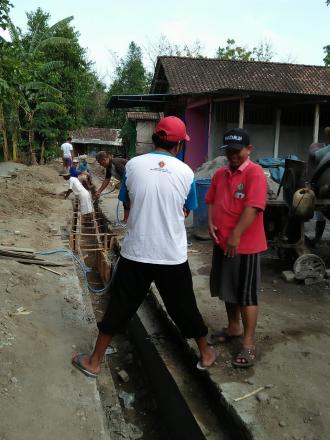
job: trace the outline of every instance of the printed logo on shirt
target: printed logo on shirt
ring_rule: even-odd
[[[152,168],[149,170],[154,171],[158,171],[165,172],[171,174],[171,170],[170,172],[166,167],[165,169],[166,163],[164,161],[160,161],[158,164],[159,167],[157,168]]]
[[[237,185],[237,189],[240,191],[242,191],[244,189],[244,185],[245,184],[241,183]]]
[[[245,198],[245,193],[241,192],[242,191],[237,191],[236,193],[235,191],[234,197],[238,199],[242,199]]]

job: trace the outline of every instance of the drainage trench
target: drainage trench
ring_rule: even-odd
[[[169,440],[179,438],[183,440],[227,440],[240,437],[230,437],[223,421],[229,416],[219,417],[219,409],[210,398],[202,380],[191,369],[191,363],[173,336],[166,329],[167,324],[150,300],[146,302],[130,324],[128,335],[117,335],[108,350],[105,360],[106,370],[112,377],[111,382],[120,401],[122,422],[118,423],[119,413],[112,410],[113,403],[109,404],[107,396],[115,391],[106,388],[103,381],[99,381],[100,393],[110,433],[112,439],[120,439],[141,438],[145,440]],[[86,278],[91,291],[91,298],[96,319],[100,320],[107,304],[108,295],[97,292],[104,289],[109,283],[119,250],[118,236],[112,231],[106,218],[97,203],[93,214],[82,216],[79,211],[79,203],[75,200],[70,239],[71,249],[77,254],[86,267]],[[123,380],[123,370],[127,377]]]
[[[147,440],[170,440],[171,438],[158,407],[157,400],[150,386],[149,379],[146,375],[138,352],[127,335],[117,335],[112,344],[108,349],[105,358],[105,373],[112,376],[110,381],[102,377],[98,382],[101,398],[110,435],[112,440],[139,438]],[[71,249],[77,254],[86,267],[85,277],[89,287],[89,291],[96,321],[100,321],[107,306],[108,296],[105,288],[109,283],[115,263],[119,254],[119,245],[117,235],[112,231],[108,222],[97,203],[94,206],[95,212],[87,216],[82,216],[79,211],[79,201],[75,199],[69,241]],[[128,381],[124,382],[118,373],[123,371],[127,372]],[[119,401],[121,408],[118,412],[118,396],[124,396]],[[83,289],[86,289],[86,284],[82,281],[84,277],[80,277]],[[116,398],[112,398],[115,392]],[[104,293],[99,291],[105,289]]]

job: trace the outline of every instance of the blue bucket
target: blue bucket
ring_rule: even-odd
[[[198,203],[198,207],[193,213],[193,222],[195,230],[199,229],[203,229],[208,227],[208,208],[205,202],[205,196],[209,189],[211,182],[211,178],[201,179],[196,181],[196,190]]]

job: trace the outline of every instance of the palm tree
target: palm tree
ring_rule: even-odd
[[[62,63],[59,61],[45,61],[42,50],[52,45],[56,47],[66,44],[70,44],[70,39],[55,36],[56,32],[71,21],[74,17],[68,17],[59,21],[49,28],[45,24],[48,15],[41,12],[40,7],[35,14],[36,20],[28,38],[24,37],[9,19],[8,29],[12,40],[11,45],[12,49],[16,56],[19,63],[19,78],[12,86],[15,92],[11,94],[18,97],[11,101],[17,118],[13,118],[14,124],[13,131],[13,145],[17,144],[17,134],[25,125],[28,132],[29,150],[29,157],[32,164],[36,163],[34,148],[33,144],[35,127],[34,122],[36,112],[49,112],[50,110],[62,112],[66,111],[59,101],[62,93],[45,81],[46,73],[53,69],[61,67]],[[20,127],[20,110],[22,110],[25,118]]]

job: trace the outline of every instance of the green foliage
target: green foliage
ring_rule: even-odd
[[[12,6],[12,5],[9,0],[0,0],[0,28],[5,29],[7,28],[9,16],[9,11]]]
[[[151,78],[146,71],[142,59],[142,53],[141,48],[132,41],[129,45],[128,51],[125,57],[120,60],[115,70],[115,78],[110,87],[108,93],[108,100],[114,95],[131,94],[141,94],[148,93]],[[115,109],[110,112],[109,122],[113,128],[121,128],[125,121],[125,111]]]
[[[225,60],[230,60],[253,61],[271,61],[274,55],[271,44],[266,41],[259,44],[259,46],[249,49],[246,47],[236,45],[235,39],[228,39],[226,48],[219,46],[216,53],[216,57]]]
[[[0,104],[4,108],[5,126],[8,133],[17,136],[18,131],[21,137],[20,145],[24,146],[29,144],[32,151],[35,142],[46,146],[46,155],[49,147],[56,139],[63,140],[69,131],[85,125],[87,116],[92,120],[94,106],[89,103],[97,86],[103,93],[104,102],[106,96],[105,91],[92,69],[92,65],[86,59],[85,51],[78,42],[79,35],[70,24],[73,17],[65,18],[51,26],[49,25],[50,15],[39,8],[34,12],[27,13],[27,30],[24,34],[8,18],[8,29],[10,33],[12,42],[8,44],[0,39],[4,50],[0,50]],[[85,110],[90,105],[88,114]]]
[[[129,158],[133,157],[136,153],[136,135],[137,137],[136,128],[134,122],[127,119],[126,120],[121,130],[121,135],[123,147],[123,152],[125,156]]]
[[[329,67],[330,65],[330,45],[328,45],[324,47],[323,50],[325,54],[325,57],[323,59],[325,66]],[[330,0],[329,1],[330,3]]]

